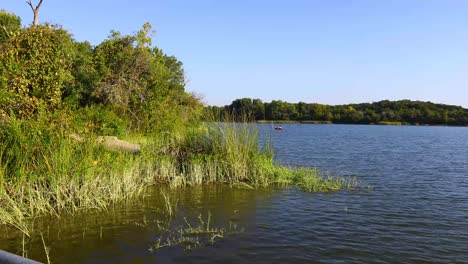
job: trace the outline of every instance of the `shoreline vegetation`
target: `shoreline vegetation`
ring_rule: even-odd
[[[94,140],[78,143],[63,131],[56,133],[50,131],[33,129],[43,126],[35,123],[46,121],[41,119],[28,126],[24,121],[12,120],[10,124],[18,130],[6,132],[18,140],[6,141],[3,136],[0,151],[0,224],[11,226],[30,236],[31,229],[30,223],[36,217],[46,215],[59,215],[63,213],[73,213],[85,209],[104,209],[113,203],[125,200],[142,194],[147,187],[157,185],[168,185],[175,190],[183,187],[217,183],[243,188],[265,188],[271,186],[290,187],[295,186],[305,191],[314,192],[331,192],[356,189],[358,185],[355,178],[345,178],[323,175],[318,170],[310,168],[289,168],[274,163],[271,146],[258,147],[258,135],[255,127],[247,123],[215,123],[196,126],[179,133],[163,136],[156,134],[144,137],[129,134],[124,138],[131,142],[142,143],[142,151],[138,154],[107,150],[103,145]]]
[[[371,103],[352,104],[342,105],[329,105],[314,103],[290,103],[279,100],[274,100],[270,102],[264,102],[259,99],[244,98],[234,100],[230,105],[222,106],[209,106],[205,107],[205,112],[220,121],[227,114],[233,114],[236,116],[247,116],[258,123],[269,123],[273,122],[284,123],[327,124],[361,124],[384,125],[423,125],[446,126],[468,126],[468,109],[456,106],[409,100],[391,101],[387,100]]]
[[[325,192],[353,189],[357,187],[356,179],[327,176],[312,168],[290,168],[274,163],[271,144],[259,145],[257,128],[247,122],[237,123],[238,119],[227,115],[222,123],[206,122],[204,107],[197,97],[186,92],[183,64],[174,57],[166,54],[151,43],[153,31],[149,22],[133,35],[123,35],[114,30],[101,44],[93,46],[87,42],[76,42],[62,26],[45,24],[21,28],[21,20],[16,15],[0,10],[0,22],[4,30],[0,33],[0,226],[11,226],[29,236],[35,231],[32,226],[36,217],[76,212],[88,209],[106,209],[112,204],[142,194],[147,186],[168,185],[173,188],[216,183],[247,188],[261,188],[271,186],[295,186],[306,191]],[[102,143],[102,138],[114,140],[118,137],[142,147],[135,153],[107,150]]]

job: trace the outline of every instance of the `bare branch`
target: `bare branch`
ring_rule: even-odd
[[[8,32],[7,28],[4,26],[0,27],[3,29],[6,34],[6,35],[9,39],[10,35],[10,32]]]
[[[38,4],[35,9],[38,10],[40,7],[43,1],[44,0],[40,0]],[[31,0],[29,0],[29,1],[30,1]]]
[[[32,0],[26,0],[26,2],[30,7],[33,12],[34,16],[33,24],[34,26],[37,25],[38,21],[38,16],[40,7],[43,2],[43,0],[40,0],[38,4],[37,4],[35,8],[32,3]]]
[[[27,0],[26,3],[29,5],[33,12],[34,12],[34,8],[32,4],[31,0]]]

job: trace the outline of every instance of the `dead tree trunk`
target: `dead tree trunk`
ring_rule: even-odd
[[[32,0],[27,0],[26,3],[30,6],[32,11],[33,11],[34,17],[33,22],[33,26],[36,26],[38,24],[38,20],[39,10],[41,5],[43,1],[44,0],[40,0],[38,4],[37,4],[35,8],[32,3]]]

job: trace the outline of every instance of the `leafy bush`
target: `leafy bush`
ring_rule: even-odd
[[[21,26],[21,21],[20,17],[17,16],[0,9],[0,44],[7,42],[10,37],[11,36],[16,32],[20,30]]]
[[[78,133],[90,134],[103,135],[120,136],[125,134],[127,125],[127,121],[116,115],[117,114],[107,108],[96,105],[78,109],[74,117],[74,124],[76,129]]]
[[[70,56],[72,48],[72,40],[68,32],[60,28],[46,25],[27,28],[22,30],[10,38],[4,47],[4,52],[1,53],[1,67],[3,72],[1,89],[7,91],[12,99],[0,106],[7,113],[13,111],[16,116],[20,118],[27,117],[38,113],[38,108],[43,107],[48,111],[52,111],[56,109],[60,106],[63,87],[68,82],[72,81],[72,76],[70,72]]]

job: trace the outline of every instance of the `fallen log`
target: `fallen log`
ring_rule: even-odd
[[[131,143],[123,140],[121,140],[114,136],[98,136],[95,140],[96,143],[103,146],[106,149],[112,151],[120,151],[130,153],[140,153],[141,149],[140,145]],[[75,140],[81,143],[85,142],[88,140],[76,134],[71,134],[70,137]]]

